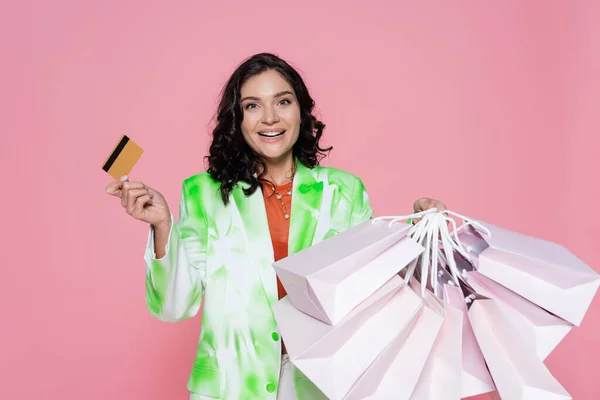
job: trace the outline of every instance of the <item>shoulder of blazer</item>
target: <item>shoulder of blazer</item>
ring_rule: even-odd
[[[362,186],[362,182],[360,178],[353,174],[349,172],[339,169],[331,167],[315,166],[311,171],[314,175],[316,181],[325,181],[325,180],[331,184],[334,184],[345,189],[350,189],[354,188],[358,186]]]
[[[220,182],[216,181],[209,173],[205,171],[185,178],[182,184],[182,190],[187,199],[190,200],[195,199],[195,201],[200,201],[206,205],[207,202],[220,201],[221,199],[219,191],[220,187]]]
[[[199,199],[200,196],[204,202],[216,201],[217,202],[221,201],[219,190],[220,188],[220,182],[216,181],[209,173],[205,171],[188,177],[184,180],[182,189],[186,197]],[[306,173],[311,174],[315,182],[326,182],[337,186],[344,191],[349,190],[349,191],[364,187],[360,178],[347,171],[331,167],[317,166],[310,169],[306,168]]]
[[[212,177],[207,171],[203,171],[205,172],[198,173],[190,176],[184,179],[183,185],[187,187],[198,186],[203,189],[205,188],[212,187],[218,189],[220,185],[220,183],[214,179]]]

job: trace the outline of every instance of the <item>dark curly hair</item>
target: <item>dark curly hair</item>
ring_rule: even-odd
[[[320,161],[333,147],[321,148],[319,144],[325,125],[312,114],[315,105],[302,78],[296,70],[278,56],[268,53],[259,53],[245,60],[233,73],[222,90],[221,97],[216,116],[216,125],[212,133],[212,140],[207,158],[209,166],[208,171],[212,178],[220,183],[220,192],[223,202],[227,205],[232,189],[242,180],[251,185],[244,191],[246,195],[253,194],[260,186],[260,179],[267,173],[267,167],[264,161],[257,156],[247,144],[242,136],[241,127],[243,112],[240,100],[241,87],[250,78],[269,70],[277,71],[292,87],[299,103],[301,119],[298,139],[293,148],[293,156],[308,169],[318,165]],[[254,176],[258,171],[262,171],[259,176]]]

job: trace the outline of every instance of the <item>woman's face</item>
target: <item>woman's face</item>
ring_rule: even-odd
[[[292,148],[298,139],[301,120],[300,113],[300,108],[293,89],[289,83],[276,71],[268,70],[247,80],[241,87],[241,102],[243,113],[243,120],[241,126],[243,137],[253,151],[267,162],[281,162],[292,156]]]

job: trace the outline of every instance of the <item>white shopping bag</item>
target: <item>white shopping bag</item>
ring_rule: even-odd
[[[562,246],[554,243],[507,230],[490,224],[477,221],[481,226],[474,225],[468,227],[458,235],[461,242],[469,252],[477,271],[574,325],[579,326],[593,299],[600,285],[600,275]],[[486,228],[492,236],[487,235]]]
[[[557,400],[572,399],[566,391],[550,373],[535,351],[536,344],[521,336],[519,331],[512,326],[511,322],[502,311],[495,300],[489,299],[475,300],[469,311],[469,317],[475,334],[499,393],[502,399],[543,400]]]
[[[495,385],[503,399],[570,399],[569,395],[547,369],[538,353],[545,354],[562,339],[563,331],[541,343],[534,334],[544,323],[555,324],[563,318],[574,324],[581,321],[599,285],[600,276],[563,248],[554,244],[521,235],[467,219],[457,214],[446,211],[442,213],[427,215],[414,227],[414,238],[425,246],[422,255],[407,268],[405,275],[409,280],[413,276],[419,281],[422,293],[430,291],[439,297],[443,285],[454,285],[469,294],[465,300],[472,305],[467,313],[476,340]],[[412,395],[416,398],[459,398],[457,394],[449,392],[456,388],[446,372],[427,380],[429,370],[427,365],[420,380],[427,391],[419,384]],[[492,285],[478,285],[474,277],[487,278],[498,292],[511,293],[515,296],[498,296],[495,290],[489,290]],[[466,223],[457,229],[455,221],[446,214],[459,217]],[[528,333],[522,335],[519,328],[529,324]],[[451,298],[446,290],[444,301],[449,304]],[[445,381],[447,390],[437,390]],[[496,299],[485,298],[480,291]],[[451,234],[448,229],[448,224],[454,226]],[[569,307],[560,306],[564,300]],[[460,395],[466,394],[463,388]],[[430,356],[437,352],[435,348]]]
[[[522,337],[527,337],[527,341],[535,344],[535,351],[540,359],[544,360],[573,328],[572,324],[552,314],[501,285],[477,272],[473,271],[466,274],[467,279],[472,288],[479,294],[488,298],[495,300],[498,306],[510,320],[512,325],[517,329]]]
[[[425,250],[419,263],[409,267],[408,275],[413,267],[415,275],[421,284],[421,291],[437,292],[439,297],[443,298],[450,320],[457,321],[456,309],[462,314],[462,332],[461,343],[457,343],[455,348],[461,352],[456,369],[448,368],[460,373],[460,377],[442,374],[443,378],[431,377],[426,391],[422,384],[414,395],[420,398],[446,396],[452,398],[457,396],[466,397],[493,391],[495,387],[469,321],[466,315],[467,309],[465,301],[466,294],[471,294],[471,289],[463,285],[460,271],[473,269],[466,259],[451,257],[455,248],[447,230],[447,220],[439,215],[426,217],[417,228],[417,240],[424,242]],[[446,355],[450,350],[441,353],[445,358],[440,357],[440,365],[448,364],[457,360]],[[440,238],[442,246],[440,249],[438,238]],[[451,337],[450,333],[446,333],[445,337]],[[454,275],[448,270],[455,270]],[[416,284],[411,280],[411,286]],[[463,294],[463,288],[468,291]],[[452,347],[445,345],[448,350]],[[445,328],[451,323],[446,323]]]
[[[344,400],[381,400],[386,399],[409,400],[414,390],[440,330],[443,320],[443,306],[431,295],[427,293],[424,299],[425,305],[417,318],[397,337],[383,351],[352,388]]]
[[[414,400],[460,400],[462,396],[462,364],[463,322],[464,314],[463,310],[447,303],[443,306],[443,322],[431,352],[420,376],[416,387],[411,397]],[[445,285],[444,291],[455,297],[463,297],[460,288]]]
[[[423,247],[406,236],[411,226],[401,223],[391,224],[386,221],[375,221],[369,220],[279,261],[273,264],[277,274],[286,290],[290,302],[295,308],[331,325],[337,324],[353,309],[373,293],[423,251]]]
[[[341,321],[333,326],[314,318],[295,308],[287,296],[276,303],[273,307],[273,311],[292,363],[316,386],[331,400],[342,399],[359,378],[388,345],[405,330],[418,315],[423,305],[422,299],[404,283],[400,276],[395,276],[382,287],[370,296]]]
[[[482,353],[467,314],[468,311],[464,293],[456,287],[445,284],[444,291],[445,302],[450,305],[463,312],[462,343],[462,367],[461,396],[462,398],[490,392],[496,390],[493,380],[488,370]]]

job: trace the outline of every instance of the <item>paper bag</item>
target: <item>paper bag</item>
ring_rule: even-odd
[[[458,235],[461,242],[473,257],[476,269],[482,274],[506,287],[532,302],[575,325],[579,326],[600,284],[600,275],[563,247],[554,243],[507,230],[490,224],[477,221],[491,232],[491,236],[487,236],[479,226],[471,227]]]
[[[400,277],[395,276],[357,307],[335,327],[320,321],[296,309],[287,296],[276,303],[273,307],[273,311],[292,363],[328,397],[332,400],[342,399],[359,378],[388,345],[405,330],[418,315],[422,307],[422,299],[404,284]]]
[[[446,304],[450,305],[463,312],[462,363],[461,393],[462,397],[468,397],[490,392],[495,390],[495,386],[487,368],[483,355],[479,347],[469,320],[467,316],[467,305],[465,297],[479,297],[472,288],[465,284],[462,280],[459,283],[461,288],[455,286],[451,275],[445,268],[446,263],[442,262],[437,270],[437,275],[436,279],[439,286],[443,288],[443,297]],[[457,252],[453,253],[458,271],[463,275],[470,271],[475,270],[473,266]]]
[[[466,276],[469,283],[480,295],[495,300],[498,306],[511,321],[512,325],[518,330],[521,336],[526,337],[528,342],[535,343],[535,350],[539,358],[543,360],[548,356],[571,330],[573,325],[553,315],[531,302],[499,284],[477,272],[468,272]]]
[[[425,297],[425,306],[420,313],[406,329],[388,345],[352,388],[344,400],[379,400],[383,399],[408,400],[415,388],[443,322],[443,307],[430,295]]]
[[[410,227],[400,223],[391,225],[386,221],[373,221],[369,220],[279,261],[273,264],[277,274],[286,290],[289,300],[293,306],[311,316],[331,325],[337,324],[353,309],[373,293],[423,251],[423,247],[406,236]]]
[[[462,344],[464,311],[447,303],[443,307],[443,323],[411,398],[415,400],[460,400],[462,396]],[[460,288],[445,285],[444,290],[459,298],[463,297]]]
[[[572,398],[551,374],[533,349],[537,345],[526,337],[522,337],[519,331],[515,329],[495,301],[491,299],[475,300],[468,313],[475,334],[499,393],[502,399],[543,400],[557,400],[570,399]]]
[[[462,365],[461,396],[462,398],[490,392],[496,389],[492,378],[488,370],[482,353],[474,333],[469,319],[467,313],[468,312],[463,291],[455,287],[445,284],[444,289],[445,302],[450,305],[463,312],[462,341]]]

